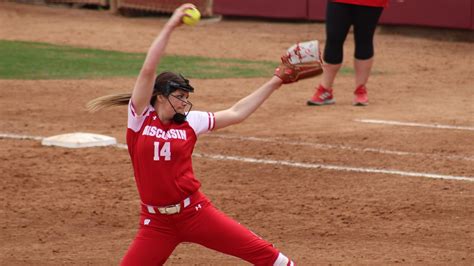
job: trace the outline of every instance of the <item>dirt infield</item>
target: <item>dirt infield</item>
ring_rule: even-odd
[[[376,60],[373,75],[368,85],[371,104],[364,108],[351,106],[353,83],[352,75],[339,75],[335,87],[336,105],[321,108],[304,106],[319,79],[303,81],[281,88],[253,115],[244,123],[202,137],[196,147],[194,161],[195,173],[203,185],[202,189],[217,207],[269,241],[300,265],[346,264],[474,265],[474,53],[472,43],[441,40],[378,31],[376,37]],[[44,147],[36,140],[22,140],[3,137],[0,142],[0,265],[117,265],[134,236],[138,226],[139,200],[127,151],[115,147],[79,149]],[[34,136],[48,136],[73,132],[90,132],[113,136],[125,144],[126,108],[114,108],[92,115],[83,108],[87,101],[105,94],[130,91],[134,78],[114,78],[87,80],[0,80],[0,133]],[[164,22],[164,18],[127,18],[111,15],[105,12],[0,2],[0,39],[34,41],[124,51],[145,52]],[[324,39],[324,24],[224,20],[219,22],[205,21],[196,28],[183,27],[175,32],[167,50],[169,54],[195,55],[277,61],[280,53],[297,40]],[[265,82],[265,78],[243,79],[191,80],[197,89],[191,100],[198,110],[216,111],[229,106]],[[168,265],[246,265],[239,260],[193,244],[184,244],[177,248],[168,261]],[[429,127],[363,123],[362,119],[418,123]],[[351,67],[353,43],[351,34],[345,46],[345,65]],[[467,181],[455,179],[467,176]]]

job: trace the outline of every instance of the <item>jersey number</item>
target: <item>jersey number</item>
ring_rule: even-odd
[[[160,151],[160,142],[154,142],[154,159],[155,161],[159,161],[160,160],[160,156],[165,158],[163,159],[166,161],[172,160],[171,159],[171,155],[170,142],[167,142],[163,143],[163,146]]]

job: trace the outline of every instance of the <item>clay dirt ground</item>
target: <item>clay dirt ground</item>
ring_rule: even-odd
[[[339,75],[335,85],[336,105],[316,108],[304,106],[319,78],[284,86],[244,123],[204,136],[198,142],[193,160],[196,175],[203,185],[202,189],[217,207],[269,241],[300,265],[380,265],[395,264],[426,265],[474,265],[474,259],[474,87],[474,51],[472,43],[449,41],[432,31],[433,39],[379,29],[376,34],[376,60],[369,84],[370,105],[364,108],[352,107],[353,75]],[[135,235],[138,225],[139,202],[127,151],[116,147],[75,149],[42,146],[38,140],[1,137],[0,142],[0,265],[117,265]],[[83,108],[86,102],[101,95],[130,91],[135,78],[109,78],[85,80],[0,80],[0,133],[42,137],[73,132],[89,132],[113,136],[125,144],[126,108],[113,108],[92,115]],[[121,51],[144,52],[165,22],[165,17],[126,18],[99,11],[2,2],[0,6],[0,39],[32,41]],[[193,55],[278,61],[279,55],[297,40],[320,39],[324,45],[324,23],[298,23],[224,19],[220,21],[205,20],[197,27],[182,27],[174,33],[167,50],[168,54]],[[230,106],[265,82],[267,78],[192,80],[198,91],[191,98],[197,110],[216,111]],[[184,244],[175,249],[167,265],[246,265],[241,261],[194,244]],[[458,128],[430,128],[361,123],[356,119],[372,119],[446,125]],[[268,164],[215,159],[216,155],[300,163],[300,165]],[[345,66],[351,67],[353,43],[351,33],[345,45]],[[416,173],[444,175],[448,180],[423,177]],[[448,179],[456,175],[471,178],[465,181]],[[301,165],[322,165],[322,168],[305,168]],[[387,174],[380,170],[405,172],[400,174]],[[355,169],[377,169],[373,172],[359,172]]]

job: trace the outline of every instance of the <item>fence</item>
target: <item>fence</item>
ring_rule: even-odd
[[[190,2],[196,5],[204,17],[211,16],[215,13],[230,16],[257,17],[281,19],[290,19],[320,21],[324,21],[327,0],[210,0],[44,0],[48,3],[71,3],[94,4],[101,6],[108,6],[115,11],[118,9],[130,9],[171,13],[175,8],[184,3]],[[474,0],[390,0],[389,7],[385,9],[380,20],[380,24],[410,25],[423,26],[430,26],[448,28],[469,29],[474,30]]]
[[[203,16],[212,16],[212,12],[213,0],[44,0],[48,3],[61,3],[84,4],[91,4],[105,7],[109,6],[114,12],[118,9],[131,9],[143,11],[151,11],[168,13],[172,13],[176,8],[182,4],[187,3],[193,3],[200,11]]]
[[[381,24],[411,25],[466,29],[474,30],[474,0],[389,0],[389,6],[384,11],[380,21]],[[328,0],[291,0],[293,1],[282,0],[214,0],[213,11],[218,14],[233,16],[245,16],[271,18],[278,18],[307,20],[324,21],[326,4]]]

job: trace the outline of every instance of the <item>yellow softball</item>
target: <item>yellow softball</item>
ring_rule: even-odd
[[[201,17],[201,15],[198,9],[194,8],[189,8],[191,9],[186,9],[184,12],[186,15],[182,17],[182,20],[184,24],[193,26],[194,25],[198,23]]]

